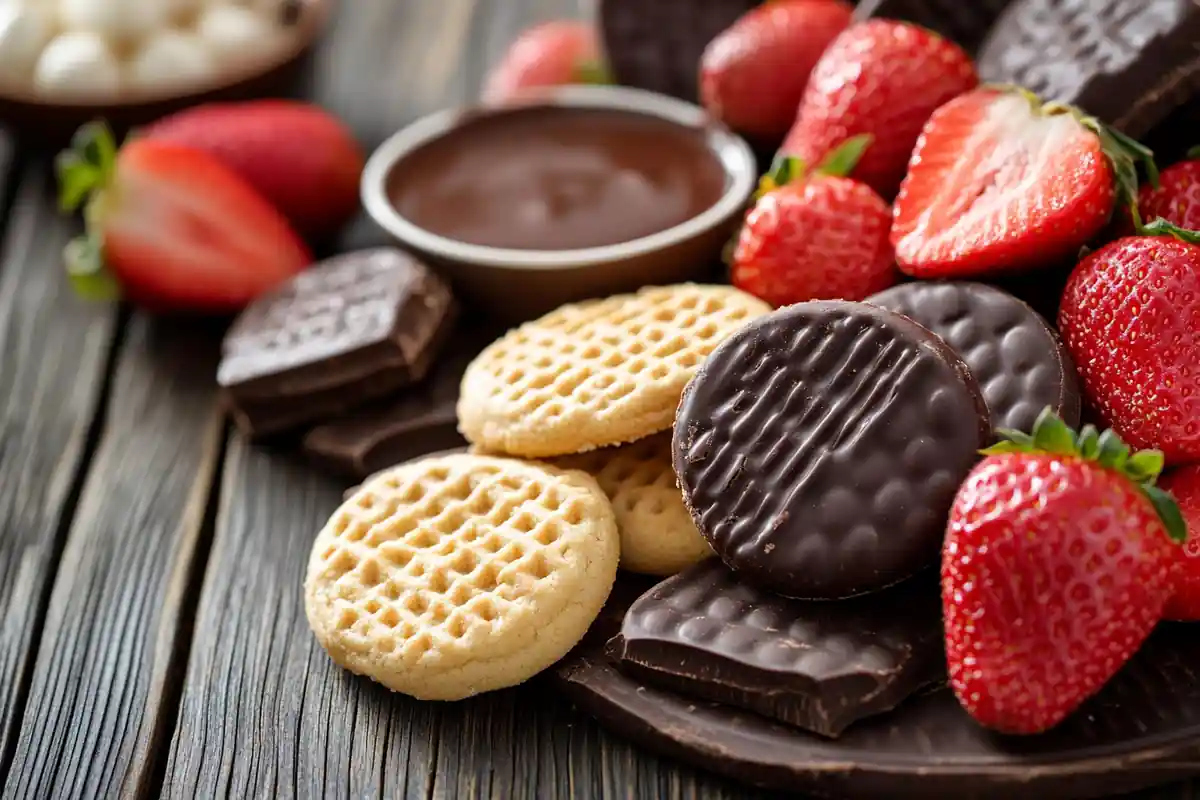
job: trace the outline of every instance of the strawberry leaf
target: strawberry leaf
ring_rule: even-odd
[[[805,174],[807,168],[805,162],[799,158],[781,153],[776,155],[768,172],[761,178],[756,198],[766,193],[800,178]]]
[[[75,211],[91,196],[103,190],[111,181],[116,168],[117,149],[112,133],[104,122],[94,122],[83,126],[74,135],[69,149],[59,154],[54,163],[59,184],[59,207],[65,214]]]
[[[1187,159],[1193,159],[1200,158],[1200,144],[1188,150],[1185,155]]]
[[[1076,438],[1069,426],[1048,407],[1041,412],[1035,423],[1033,434],[1033,447],[1039,451],[1067,455],[1076,454],[1078,450]]]
[[[120,299],[119,285],[104,267],[102,245],[92,236],[81,236],[69,242],[64,251],[64,258],[69,278],[75,291],[84,299],[98,301],[108,301]]]
[[[1130,478],[1140,483],[1154,483],[1164,467],[1165,461],[1163,452],[1155,450],[1144,450],[1133,454],[1127,459],[1125,469]]]
[[[1077,439],[1079,454],[1084,458],[1088,460],[1097,460],[1099,452],[1099,433],[1095,426],[1089,424],[1084,426],[1081,430]]]
[[[1124,469],[1129,456],[1129,449],[1113,430],[1106,430],[1100,436],[1098,442],[1098,449],[1097,462],[1103,466],[1120,471]]]
[[[1140,232],[1145,235],[1154,236],[1171,236],[1183,242],[1194,244],[1200,244],[1200,232],[1179,227],[1163,218],[1158,218],[1148,224],[1142,226]]]
[[[579,84],[608,85],[615,83],[613,76],[605,63],[599,60],[590,59],[579,62],[574,69],[574,82]]]
[[[861,134],[845,140],[836,148],[827,154],[816,170],[819,174],[837,177],[843,177],[849,175],[854,169],[874,139],[868,134]]]
[[[1156,486],[1143,486],[1141,490],[1154,507],[1167,532],[1168,537],[1173,541],[1180,544],[1186,543],[1188,536],[1187,525],[1175,500],[1169,493]]]

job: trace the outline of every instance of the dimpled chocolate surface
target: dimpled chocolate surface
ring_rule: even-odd
[[[857,720],[890,710],[919,689],[944,677],[940,600],[936,578],[930,572],[885,591],[837,602],[788,600],[741,583],[718,559],[711,559],[665,581],[635,601],[625,617],[621,633],[611,646],[623,669],[652,683],[690,695],[751,710],[827,736],[835,737]]]
[[[908,577],[937,560],[948,511],[955,493],[990,434],[988,414],[977,385],[967,367],[940,338],[905,317],[864,303],[807,302],[780,309],[751,323],[715,349],[685,391],[674,427],[673,460],[683,493],[698,526],[719,556],[744,579],[791,598],[840,598],[879,589]]]
[[[1013,0],[864,0],[857,5],[854,19],[858,21],[876,17],[908,21],[933,30],[952,40],[971,53],[976,50],[1001,12],[1010,4]]]
[[[701,56],[708,43],[743,14],[758,4],[757,0],[599,0],[598,9],[599,28],[609,65],[617,82],[623,85],[659,92],[694,102],[698,95],[698,75]]]
[[[1016,0],[999,19],[980,49],[977,66],[983,81],[1022,85],[1045,99],[1070,103],[1135,137],[1145,133],[1177,107],[1192,98],[1200,87],[1200,52],[1194,44],[1200,39],[1200,5],[1191,0]]]
[[[994,427],[1030,431],[1039,413],[1048,405],[1074,428],[1079,423],[1081,396],[1076,370],[1054,329],[1027,304],[1004,291],[983,284],[968,282],[915,282],[896,286],[870,297],[867,302],[907,316],[943,338],[967,364],[981,388]]]

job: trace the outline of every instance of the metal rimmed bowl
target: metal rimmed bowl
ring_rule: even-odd
[[[504,321],[513,322],[533,318],[566,302],[634,290],[642,286],[675,283],[700,277],[713,267],[738,222],[758,180],[754,156],[747,142],[711,119],[701,108],[669,97],[634,89],[605,86],[568,86],[531,93],[512,103],[441,111],[413,123],[386,140],[369,159],[362,178],[362,201],[369,215],[398,242],[444,272],[467,298]],[[466,243],[432,233],[399,214],[389,196],[389,183],[396,164],[425,144],[482,115],[502,114],[533,107],[570,108],[643,114],[699,132],[725,175],[724,190],[713,205],[682,223],[656,233],[618,244],[567,250],[531,250],[507,249]]]
[[[40,145],[55,147],[64,144],[79,127],[93,120],[104,119],[116,131],[121,133],[179,110],[208,102],[239,100],[282,94],[297,75],[308,54],[332,19],[337,0],[305,0],[303,10],[288,44],[265,58],[253,60],[224,72],[215,81],[187,89],[152,93],[125,93],[111,100],[48,100],[37,96],[31,91],[7,85],[0,78],[0,124]]]

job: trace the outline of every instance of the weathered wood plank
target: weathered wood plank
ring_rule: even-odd
[[[200,554],[205,512],[225,433],[212,379],[219,338],[196,323],[158,323],[137,315],[121,349],[100,444],[91,465],[63,552],[48,610],[15,755],[5,789],[4,797],[139,797],[152,795],[156,759],[164,754],[173,724],[177,678],[186,638],[179,627],[188,614],[189,583]]]
[[[0,787],[4,784],[14,752],[42,622],[65,531],[78,490],[89,446],[89,434],[101,395],[115,319],[113,310],[81,304],[71,293],[60,265],[60,251],[74,231],[73,224],[57,218],[50,196],[48,171],[41,165],[24,170],[8,222],[0,267],[0,564]],[[12,155],[0,137],[0,162]]]

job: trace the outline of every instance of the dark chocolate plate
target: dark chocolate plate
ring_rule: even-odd
[[[29,94],[0,90],[0,123],[19,134],[28,135],[32,141],[57,146],[67,141],[78,128],[90,121],[104,118],[116,132],[121,133],[182,109],[209,102],[240,100],[279,95],[298,74],[305,58],[330,22],[337,0],[305,0],[307,7],[299,22],[296,36],[291,46],[269,61],[224,75],[217,82],[180,93],[145,95],[132,95],[115,102],[46,102]]]
[[[1135,790],[1200,774],[1200,639],[1192,626],[1163,626],[1106,689],[1055,731],[1036,737],[1001,737],[979,727],[964,713],[946,688],[910,699],[893,712],[854,725],[837,740],[825,739],[746,713],[649,687],[616,671],[595,647],[567,658],[556,668],[555,680],[576,704],[612,729],[647,748],[756,786],[842,798],[921,798],[1055,800],[1098,797]]]

